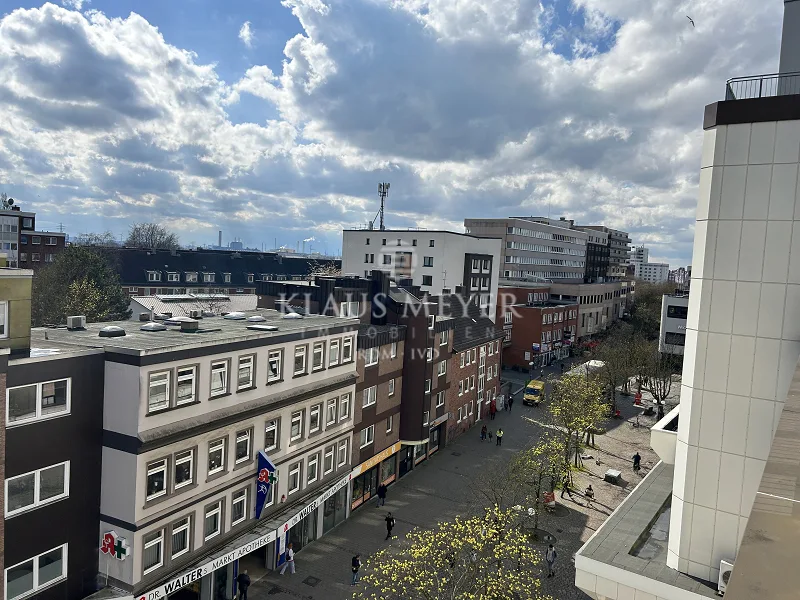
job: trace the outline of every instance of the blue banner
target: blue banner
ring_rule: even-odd
[[[270,492],[270,488],[277,482],[276,468],[267,455],[265,451],[259,450],[257,459],[258,463],[257,476],[257,493],[255,509],[255,518],[259,519]]]

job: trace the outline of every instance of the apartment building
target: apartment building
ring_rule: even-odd
[[[577,338],[584,338],[603,330],[622,317],[629,306],[633,302],[634,282],[620,281],[611,283],[593,284],[570,284],[554,283],[550,285],[550,299],[562,303],[578,303],[577,330]]]
[[[637,272],[636,277],[647,283],[656,284],[666,283],[669,279],[669,263],[654,263],[648,262],[637,265]]]
[[[611,251],[608,234],[602,231],[588,230],[589,237],[587,241],[586,252],[586,269],[584,277],[584,283],[600,283],[617,280],[608,276],[610,269],[610,261]]]
[[[380,270],[389,274],[391,280],[399,285],[416,287],[423,293],[438,295],[459,285],[470,297],[475,297],[488,316],[494,315],[501,253],[501,241],[490,236],[478,236],[445,231],[415,230],[343,230],[342,272],[370,279],[372,270]]]
[[[6,255],[8,266],[35,270],[54,261],[56,255],[66,247],[66,234],[62,232],[48,232],[36,230],[36,213],[23,211],[17,203],[0,209],[0,252]]]
[[[508,368],[513,368],[527,372],[532,369],[540,368],[569,355],[572,343],[577,340],[579,308],[577,301],[555,301],[551,299],[551,292],[549,286],[529,287],[521,287],[503,286],[499,298],[497,323],[502,323],[503,331],[503,365]]]
[[[583,231],[596,231],[605,233],[608,237],[609,255],[609,261],[608,270],[606,276],[606,281],[618,281],[626,276],[626,269],[629,263],[631,239],[628,233],[623,231],[600,225],[580,226]]]
[[[102,476],[95,550],[100,547],[99,572],[107,577],[106,584],[139,597],[163,597],[180,589],[183,598],[232,598],[235,574],[239,564],[273,568],[284,562],[286,543],[292,542],[296,551],[327,532],[347,516],[356,371],[357,320],[265,311],[195,319],[184,318],[158,323],[125,322],[87,325],[83,328],[34,330],[34,342],[55,349],[100,350],[105,364],[102,422]]]
[[[800,99],[797,76],[800,58],[796,32],[800,26],[800,2],[785,2],[780,74],[732,79],[726,86],[726,100],[706,106],[693,256],[693,281],[688,303],[680,404],[651,429],[651,445],[662,459],[576,554],[576,585],[595,599],[655,597],[667,600],[693,600],[722,594],[731,599],[794,597],[797,592],[798,504],[797,417],[800,383],[800,249],[793,234],[800,224],[796,190],[800,163]],[[667,525],[667,543],[651,553],[637,552],[642,541],[648,541],[650,525],[659,520]]]
[[[676,291],[676,293],[662,296],[662,305],[659,338],[659,352],[678,355],[683,355],[686,341],[686,331],[689,301],[689,292]]]
[[[465,219],[464,224],[467,233],[475,236],[498,238],[502,240],[500,277],[504,279],[541,279],[554,281],[579,283],[584,281],[586,266],[586,247],[590,236],[586,232],[573,228],[573,222],[562,218],[557,220],[540,217],[512,217],[497,219]]]

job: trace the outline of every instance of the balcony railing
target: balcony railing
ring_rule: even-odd
[[[800,94],[800,72],[783,73],[734,78],[727,81],[725,100],[735,100]]]

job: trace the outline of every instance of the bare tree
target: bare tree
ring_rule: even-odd
[[[613,411],[616,411],[616,400],[617,388],[625,385],[632,373],[631,354],[631,332],[627,329],[620,328],[613,331],[601,344],[597,352],[597,359],[605,363],[599,372],[600,376],[609,389],[609,394]]]
[[[652,396],[657,406],[657,417],[659,420],[664,417],[664,408],[666,399],[671,392],[676,363],[671,354],[658,352],[658,342],[652,342],[650,346],[647,374],[644,387]]]
[[[169,231],[164,227],[158,224],[152,223],[136,223],[131,226],[128,236],[125,241],[125,246],[131,247],[151,249],[175,249],[179,248],[179,241],[177,235]]]
[[[117,245],[116,239],[112,233],[108,231],[101,233],[82,233],[71,239],[71,244],[79,245],[105,247],[113,247]]]
[[[541,510],[544,505],[544,500],[543,496],[545,491],[553,492],[556,484],[569,469],[569,463],[564,461],[564,441],[552,433],[545,433],[534,446],[520,453],[520,459],[523,463],[523,467],[527,472],[527,478],[532,490],[534,514],[534,522],[533,526],[534,532],[538,527]]]
[[[341,276],[342,274],[341,267],[337,265],[334,261],[318,262],[320,261],[311,261],[309,264],[309,280],[316,276]]]
[[[587,432],[598,428],[601,421],[608,414],[607,406],[603,401],[603,394],[602,385],[595,377],[587,377],[576,374],[568,374],[552,382],[552,388],[549,410],[554,422],[562,433],[564,449],[564,459],[567,464],[573,451],[575,456],[575,466],[578,466],[581,436]]]
[[[198,310],[202,313],[208,312],[218,316],[223,310],[230,305],[229,297],[223,294],[201,293],[191,293],[192,299],[187,307],[182,307],[184,314],[188,317],[192,310]]]

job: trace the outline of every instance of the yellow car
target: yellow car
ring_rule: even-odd
[[[538,380],[531,380],[526,386],[523,397],[523,404],[535,406],[544,400],[545,394],[544,387],[545,389],[545,382]]]

